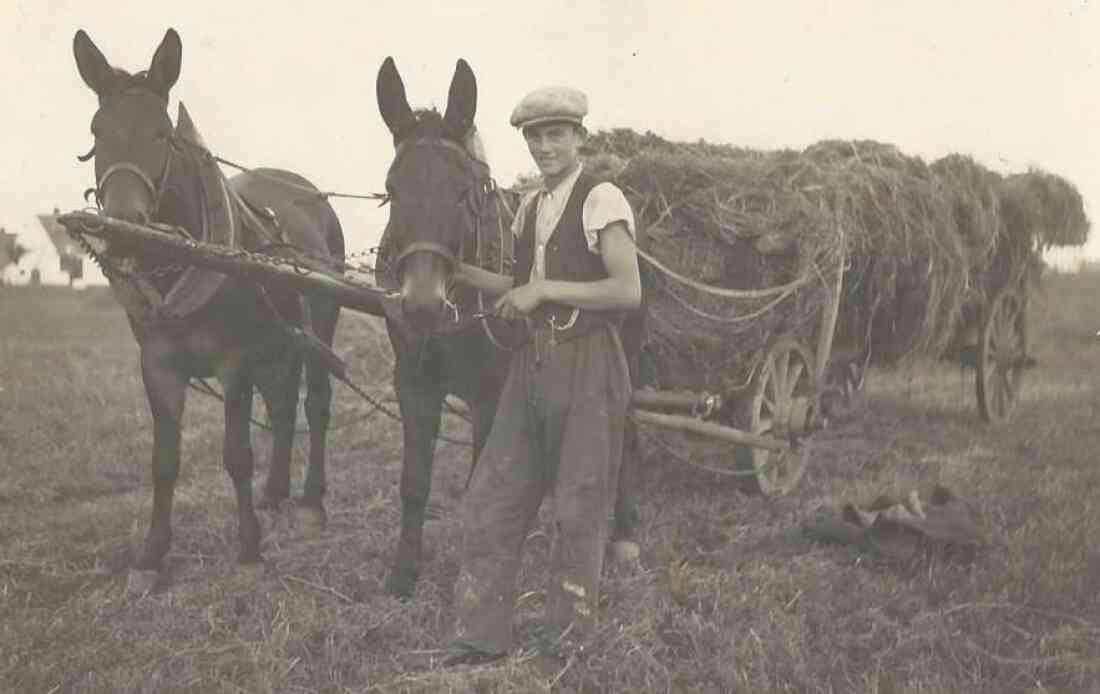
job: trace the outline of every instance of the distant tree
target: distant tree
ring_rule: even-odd
[[[510,189],[522,195],[522,194],[535,189],[541,186],[541,177],[539,173],[535,172],[524,173],[518,174]]]
[[[19,243],[15,234],[8,233],[0,226],[0,275],[2,275],[4,269],[9,265],[16,265],[24,255],[29,252],[29,249]]]

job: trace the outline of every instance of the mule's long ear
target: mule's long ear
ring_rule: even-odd
[[[376,94],[380,113],[388,129],[398,139],[401,132],[410,121],[412,117],[412,110],[408,103],[405,87],[392,57],[387,57],[379,69],[376,82]]]
[[[180,74],[182,55],[182,46],[180,37],[174,29],[169,28],[153,56],[148,73],[148,82],[151,89],[166,99],[172,86],[176,83]]]
[[[73,41],[73,51],[78,70],[83,80],[97,95],[102,93],[115,73],[101,52],[83,29],[76,31]]]
[[[455,72],[449,89],[447,106],[444,117],[444,121],[450,133],[455,137],[461,139],[468,133],[473,124],[477,105],[477,90],[476,79],[472,70],[467,62],[463,58],[457,61]]]

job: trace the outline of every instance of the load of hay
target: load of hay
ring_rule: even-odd
[[[840,262],[846,262],[837,340],[860,348],[878,362],[892,363],[915,355],[942,355],[957,334],[965,306],[979,305],[992,292],[1021,276],[1047,247],[1083,244],[1089,228],[1079,193],[1064,179],[1039,171],[1003,177],[965,156],[951,155],[929,165],[886,144],[869,141],[823,141],[801,151],[757,151],[702,142],[679,143],[625,129],[593,134],[586,145],[587,166],[614,180],[624,190],[636,213],[640,248],[654,260],[641,263],[649,303],[648,382],[662,388],[729,391],[745,386],[766,349],[781,335],[794,335],[813,349],[822,311]]]

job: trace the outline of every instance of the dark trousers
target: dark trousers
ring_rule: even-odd
[[[546,621],[551,633],[583,640],[594,626],[598,599],[598,585],[622,452],[623,428],[632,390],[625,358],[616,328],[603,327],[580,338],[551,346],[541,339],[513,356],[494,423],[462,505],[463,531],[460,573],[455,589],[457,643],[496,654],[511,648],[513,611],[521,550],[546,493],[553,492],[555,537],[546,603]]]

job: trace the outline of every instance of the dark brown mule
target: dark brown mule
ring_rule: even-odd
[[[277,503],[289,496],[289,466],[303,360],[306,366],[308,389],[306,407],[312,445],[302,504],[314,519],[323,522],[325,440],[331,397],[329,374],[318,360],[293,347],[287,326],[302,325],[331,346],[340,307],[331,302],[263,289],[222,275],[172,265],[168,260],[139,255],[115,244],[103,255],[112,285],[123,304],[140,349],[141,371],[154,426],[152,469],[154,491],[151,524],[130,585],[144,591],[152,587],[171,542],[170,516],[180,457],[181,426],[186,389],[192,377],[217,377],[223,388],[225,404],[224,464],[237,493],[241,563],[260,562],[260,529],[252,498],[253,456],[250,444],[250,420],[254,386],[263,394],[273,431],[273,452],[264,501]],[[179,75],[182,49],[178,34],[169,28],[147,71],[132,75],[111,67],[83,30],[74,37],[74,53],[81,77],[98,97],[99,107],[92,121],[97,197],[105,214],[130,221],[167,223],[183,228],[195,238],[214,238],[250,248],[276,240],[317,258],[343,261],[343,234],[333,209],[306,180],[290,172],[268,169],[238,175],[227,182],[196,142],[199,136],[182,106],[175,130],[167,113],[168,95]],[[126,257],[136,271],[120,271]],[[267,210],[265,221],[248,208]]]
[[[454,394],[468,404],[472,422],[474,462],[486,441],[507,372],[509,353],[488,336],[495,328],[504,333],[504,326],[459,320],[468,330],[449,330],[455,323],[455,313],[469,315],[483,305],[469,288],[451,286],[457,261],[476,264],[479,236],[497,234],[496,206],[487,164],[479,160],[474,121],[478,91],[474,75],[466,61],[459,59],[450,87],[446,109],[442,117],[434,110],[412,110],[407,100],[404,85],[391,57],[386,59],[378,72],[376,88],[381,115],[394,138],[396,151],[386,179],[391,209],[383,240],[381,261],[387,264],[401,298],[401,311],[387,317],[387,326],[395,357],[394,383],[404,424],[404,455],[401,482],[402,516],[400,538],[386,590],[403,597],[413,594],[421,556],[424,515],[429,495],[435,442],[445,395]],[[616,512],[616,538],[630,537],[637,517],[630,488],[636,446],[625,457]],[[641,335],[636,318],[622,336],[635,365]]]

